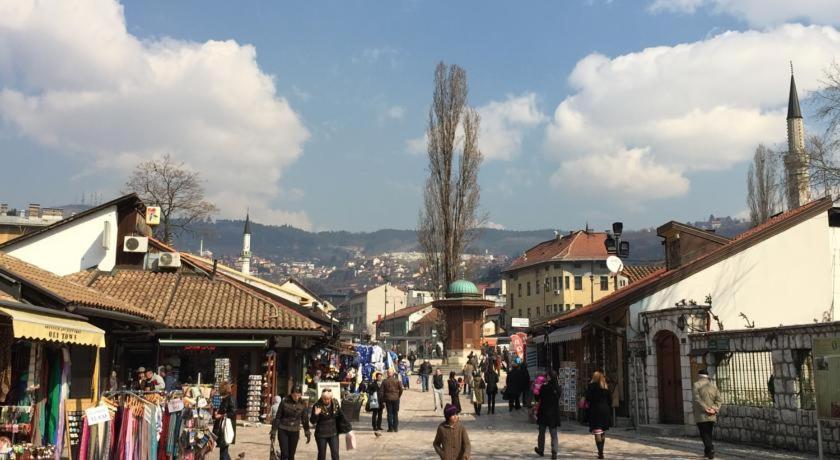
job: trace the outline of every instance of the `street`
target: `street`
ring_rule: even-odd
[[[437,458],[432,445],[437,425],[443,420],[442,411],[432,412],[432,392],[424,393],[414,387],[405,392],[401,401],[399,433],[383,432],[381,437],[375,437],[370,426],[370,415],[363,412],[359,422],[353,423],[359,446],[355,451],[346,451],[341,438],[341,457],[348,459],[422,459]],[[496,415],[483,415],[479,417],[472,416],[472,405],[462,396],[462,405],[467,413],[460,418],[466,426],[471,440],[473,459],[493,459],[538,458],[533,450],[536,444],[537,426],[528,422],[526,409],[509,413],[506,401],[498,400]],[[606,458],[630,459],[641,458],[678,459],[700,459],[703,451],[699,438],[667,438],[639,437],[632,430],[622,427],[609,430],[605,450]],[[564,424],[561,429],[559,458],[596,458],[594,442],[585,427],[571,421]],[[230,451],[233,458],[245,451],[245,459],[266,459],[269,452],[269,426],[264,425],[257,427],[238,427],[239,438]],[[769,450],[717,442],[717,458],[803,459],[816,457],[793,452]],[[316,456],[315,442],[306,445],[302,435],[297,457],[310,460]]]

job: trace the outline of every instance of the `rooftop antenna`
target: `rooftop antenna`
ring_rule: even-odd
[[[792,60],[790,62],[791,74],[793,77],[794,72],[793,67]]]

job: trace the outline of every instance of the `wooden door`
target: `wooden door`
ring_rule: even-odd
[[[677,337],[669,331],[662,331],[655,337],[656,343],[660,423],[679,424],[684,423],[682,393],[682,385],[680,359],[680,349]]]

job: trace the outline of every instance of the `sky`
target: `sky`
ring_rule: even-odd
[[[785,115],[792,60],[808,131],[820,131],[808,98],[820,87],[825,70],[840,53],[840,11],[833,0],[581,0],[530,2],[418,0],[275,2],[112,0],[0,0],[0,201],[19,207],[35,201],[47,206],[78,202],[83,194],[97,193],[104,200],[118,195],[135,164],[167,153],[202,176],[208,198],[219,207],[218,218],[242,218],[248,208],[254,221],[317,230],[367,230],[416,227],[426,174],[424,139],[435,65],[441,61],[465,68],[470,86],[469,102],[482,117],[479,145],[485,158],[479,177],[482,207],[491,227],[513,229],[606,227],[620,219],[629,229],[656,226],[669,220],[692,221],[711,215],[745,216],[746,169],[757,144],[782,145],[786,134]]]

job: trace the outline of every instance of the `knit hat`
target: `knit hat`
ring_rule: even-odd
[[[451,404],[446,404],[446,405],[443,412],[446,419],[458,414],[458,409],[455,405]]]
[[[709,375],[706,369],[702,369],[698,371],[698,375],[703,376],[709,377],[707,376]]]

